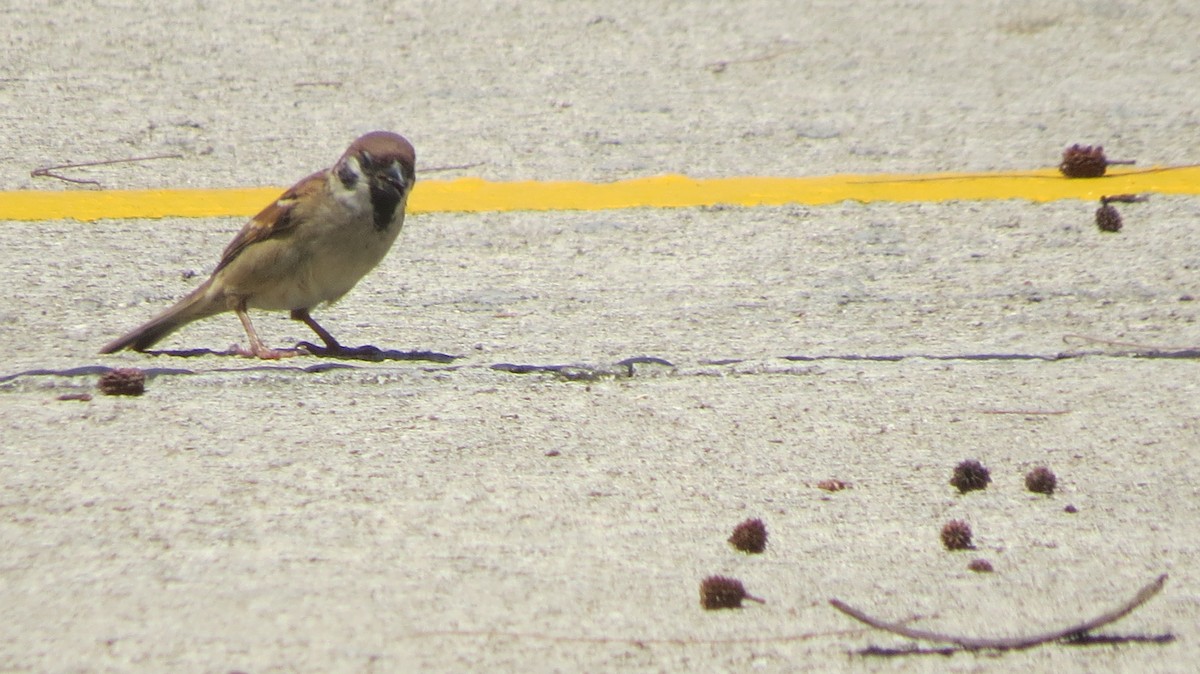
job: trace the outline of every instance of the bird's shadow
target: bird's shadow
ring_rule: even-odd
[[[432,351],[406,351],[383,349],[370,345],[355,347],[344,347],[339,350],[331,350],[304,342],[297,345],[299,353],[284,360],[290,361],[294,358],[315,358],[350,361],[382,362],[387,361],[422,361],[440,363],[450,363],[461,357]],[[247,358],[245,354],[235,349],[220,351],[205,348],[180,350],[145,350],[146,355],[188,358],[213,356]]]

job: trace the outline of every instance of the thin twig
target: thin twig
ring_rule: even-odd
[[[729,65],[738,64],[745,64],[759,62],[765,62],[790,53],[801,51],[803,47],[797,46],[777,49],[758,56],[739,59],[720,60],[706,64],[705,68],[713,73],[721,73],[725,71]]]
[[[90,179],[76,179],[54,173],[52,171],[54,167],[37,169],[30,174],[34,177],[49,177],[58,179],[75,184],[85,184],[94,185],[100,188],[101,184],[99,181]]]
[[[1123,644],[1128,643],[1155,643],[1162,644],[1175,641],[1175,635],[1171,633],[1147,635],[1143,634],[1125,635],[1101,635],[1083,634],[1071,636],[1063,640],[1064,645],[1078,646]]]
[[[534,632],[495,630],[447,629],[421,631],[400,635],[396,638],[405,639],[420,639],[454,637],[481,637],[541,641],[561,643],[608,644],[618,643],[642,646],[653,645],[723,645],[777,643],[786,643],[810,640],[823,637],[852,636],[863,633],[865,629],[823,631],[776,636],[761,636],[718,638],[713,639],[685,637],[645,638],[610,636],[580,636],[558,635]]]
[[[435,167],[422,167],[420,172],[424,173],[455,170],[460,170],[472,168],[483,165],[486,162],[475,162],[466,164],[441,166]]]
[[[977,411],[982,414],[1005,415],[1012,415],[1031,416],[1044,415],[1049,416],[1069,414],[1072,411],[1068,409],[1048,410],[993,409],[982,409]]]
[[[184,155],[176,154],[159,155],[87,162],[61,164],[37,168],[31,171],[31,177],[49,177],[77,184],[84,184],[101,185],[98,181],[87,179],[76,179],[54,173],[54,171],[65,169],[108,165],[171,158],[182,159]]]
[[[872,627],[911,639],[953,644],[964,650],[1019,650],[1082,635],[1121,619],[1156,595],[1161,591],[1168,576],[1163,574],[1139,591],[1134,598],[1119,608],[1073,626],[1039,634],[1022,637],[992,638],[967,637],[911,628],[895,623],[891,623],[875,618],[836,599],[830,599],[830,605],[849,616]]]
[[[867,177],[862,180],[852,180],[849,184],[871,184],[914,183],[948,181],[955,181],[967,179],[973,180],[1021,178],[1038,179],[1055,178],[1056,176],[1045,173],[1045,169],[1040,172],[1004,172],[981,174],[935,175],[922,177],[898,179],[889,177]],[[1109,178],[1158,173],[1200,167],[1200,164],[1185,164],[1128,171],[1117,174],[1110,174],[1103,177]],[[1112,164],[1117,162],[1107,162]]]
[[[1149,201],[1149,195],[1133,194],[1116,194],[1118,195],[1100,196],[1100,202],[1104,205],[1111,203],[1143,203]]]

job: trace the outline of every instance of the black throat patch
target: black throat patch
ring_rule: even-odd
[[[370,198],[373,210],[375,228],[381,231],[386,230],[392,221],[397,207],[401,200],[401,193],[395,186],[388,183],[382,183],[376,180],[370,180]]]

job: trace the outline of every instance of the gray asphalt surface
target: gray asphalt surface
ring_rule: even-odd
[[[314,314],[346,343],[454,355],[454,360],[259,363],[226,356],[96,355],[99,347],[199,284],[242,222],[237,219],[0,222],[0,342],[0,672],[793,671],[1187,671],[1200,657],[1200,489],[1195,460],[1200,412],[1195,359],[1131,357],[1130,352],[1200,345],[1196,198],[1160,197],[1126,208],[1123,233],[1102,236],[1091,223],[1095,203],[972,202],[413,216],[392,255],[340,304]],[[612,180],[674,171],[700,177],[1012,169],[1052,166],[1069,143],[1104,144],[1111,156],[1164,165],[1198,161],[1199,11],[1190,2],[650,3],[537,2],[371,4],[370,8],[211,2],[149,13],[134,2],[20,4],[0,9],[5,38],[0,74],[0,184],[5,189],[85,189],[28,173],[42,165],[178,152],[182,158],[75,170],[111,189],[286,185],[333,160],[359,132],[390,128],[414,141],[424,178]],[[1010,636],[1066,625],[1114,607],[1160,573],[1171,574],[1163,594],[1106,632],[1124,635],[1175,634],[1176,641],[871,661],[846,652],[905,640],[859,628],[825,603],[831,597],[926,629]],[[707,613],[697,603],[701,578],[734,575],[767,604]],[[164,348],[221,350],[245,337],[229,314],[181,330]],[[98,396],[97,373],[119,365],[151,372],[144,397]],[[743,556],[724,542],[736,523],[760,516],[771,534],[765,555]],[[961,497],[947,483],[954,464],[971,457],[992,468],[990,488]],[[257,328],[274,345],[310,337],[286,316],[257,314]],[[947,553],[937,534],[948,519],[969,521],[977,549]],[[1024,491],[1023,473],[1040,464],[1059,474],[1059,492],[1048,498]],[[515,374],[495,364],[573,367]],[[852,485],[834,494],[815,487],[831,477]],[[665,359],[665,365],[618,365],[632,356]],[[989,559],[994,574],[967,571],[972,558]],[[57,396],[96,392],[90,403]]]

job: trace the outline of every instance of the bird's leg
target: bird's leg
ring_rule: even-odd
[[[343,350],[342,345],[326,330],[315,321],[311,316],[308,309],[293,309],[290,314],[290,319],[302,322],[315,332],[325,344],[325,351],[332,352],[339,352]]]
[[[325,329],[316,322],[309,313],[308,309],[294,309],[289,316],[294,320],[301,321],[316,333],[325,344],[323,348],[307,342],[301,342],[296,346],[316,355],[362,357],[375,356],[381,351],[376,347],[372,346],[352,347],[344,347]]]
[[[299,355],[304,352],[297,349],[274,349],[266,346],[259,337],[251,322],[247,310],[246,303],[243,299],[236,305],[235,311],[247,334],[250,345],[248,350],[235,346],[234,350],[240,355],[272,360]]]

